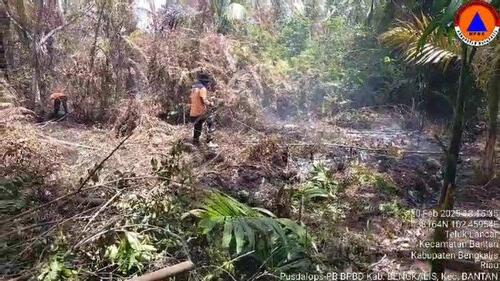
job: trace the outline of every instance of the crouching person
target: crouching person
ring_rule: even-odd
[[[67,102],[68,99],[66,94],[61,90],[56,90],[55,92],[50,95],[50,99],[53,104],[53,112],[51,118],[59,118],[64,116],[68,114],[69,113],[68,109]]]

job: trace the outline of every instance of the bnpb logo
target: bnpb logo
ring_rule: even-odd
[[[461,6],[457,13],[456,12],[454,23],[457,36],[466,44],[472,46],[483,46],[493,41],[499,32],[500,28],[500,18],[498,13],[494,7],[488,3],[480,0],[474,0]]]

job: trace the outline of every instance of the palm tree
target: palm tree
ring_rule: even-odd
[[[398,21],[398,25],[379,36],[379,41],[383,44],[392,48],[401,50],[404,61],[420,65],[434,64],[445,69],[451,64],[461,60],[460,45],[457,40],[451,40],[447,37],[435,32],[428,35],[425,45],[419,50],[418,42],[433,20],[429,17],[421,14],[421,17],[414,17],[414,21]],[[486,143],[480,164],[482,180],[486,181],[490,179],[494,176],[495,164],[495,149],[497,129],[497,121],[500,86],[500,45],[497,41],[494,45],[483,50],[476,55],[477,59],[473,64],[475,74],[479,87],[487,92],[488,100],[488,134]]]
[[[453,48],[455,56],[460,59],[460,71],[455,110],[451,132],[451,138],[446,153],[446,162],[443,183],[437,207],[437,211],[453,209],[454,203],[454,194],[456,187],[457,164],[461,145],[464,123],[465,102],[469,91],[469,85],[467,83],[467,79],[470,74],[471,65],[476,49],[468,47],[465,43],[460,43],[460,56],[456,52],[456,48]],[[449,39],[450,35],[453,31],[453,22],[454,16],[459,7],[466,1],[462,0],[458,1],[452,1],[436,2],[435,10],[440,11],[432,21],[424,21],[425,29],[419,33],[414,33],[418,40],[413,42],[405,47],[413,50],[409,52],[409,56],[412,60],[415,58],[421,58],[416,62],[422,62],[426,63],[443,60],[440,58],[450,58],[451,54],[443,50],[438,50],[440,44]],[[431,261],[432,267],[432,272],[437,274],[439,281],[444,271],[444,265],[443,260],[437,259]],[[435,242],[446,242],[445,227],[436,227],[433,238]],[[439,221],[446,219],[439,216],[435,219]],[[435,251],[441,251],[446,249],[435,249]],[[406,25],[407,29],[413,26]]]

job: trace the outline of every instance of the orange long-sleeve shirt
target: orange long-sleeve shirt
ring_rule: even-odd
[[[192,88],[190,96],[190,116],[193,117],[198,117],[202,115],[206,112],[206,106],[205,102],[207,99],[207,92],[206,88],[202,87],[203,88]]]
[[[51,100],[60,100],[68,98],[66,97],[68,96],[61,92],[56,92],[50,95],[50,97]]]

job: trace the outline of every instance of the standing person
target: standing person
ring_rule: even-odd
[[[55,88],[57,89],[50,95],[50,99],[53,103],[53,111],[52,118],[55,118],[64,116],[68,114],[69,113],[67,105],[67,96],[62,89]],[[60,114],[61,109],[61,105],[64,112],[64,114]]]
[[[209,83],[209,79],[207,75],[200,74],[198,77],[198,81],[192,86],[190,96],[190,116],[191,120],[194,124],[193,140],[193,144],[199,145],[199,141],[203,127],[203,123],[207,122],[208,129],[211,131],[212,123],[212,118],[208,118],[207,113],[208,107],[214,105],[208,99],[208,93],[207,88]],[[207,143],[210,143],[211,139],[210,134],[207,134]]]

